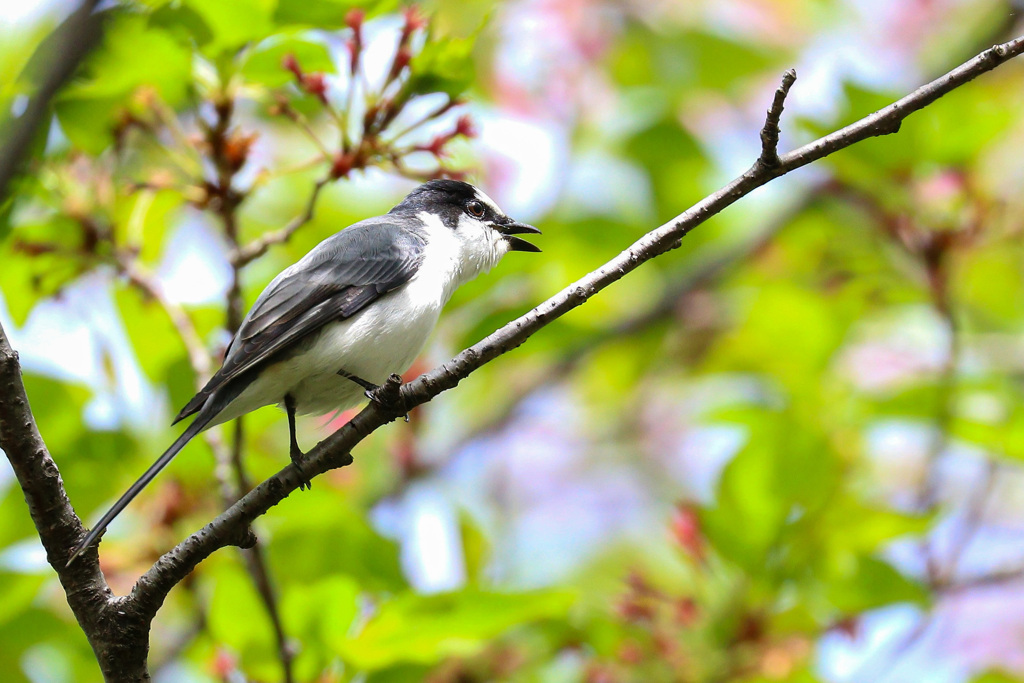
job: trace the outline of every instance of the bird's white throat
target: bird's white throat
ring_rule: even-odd
[[[461,216],[458,226],[454,229],[446,226],[437,215],[422,211],[417,217],[423,222],[427,236],[423,261],[417,273],[407,286],[411,288],[421,286],[432,293],[441,287],[443,303],[447,303],[455,289],[493,268],[509,250],[509,246],[499,233],[488,225],[465,215]]]

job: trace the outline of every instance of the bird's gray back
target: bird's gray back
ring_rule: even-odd
[[[402,216],[386,215],[359,222],[324,240],[298,262],[284,271],[270,283],[257,299],[228,347],[222,367],[178,415],[177,421],[199,410],[209,397],[220,388],[252,371],[328,323],[354,315],[375,300],[407,282],[415,273],[423,258],[427,235],[417,223]]]

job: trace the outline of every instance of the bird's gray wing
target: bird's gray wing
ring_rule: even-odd
[[[299,262],[285,271],[271,282],[254,304],[229,346],[222,366],[203,388],[177,415],[176,422],[198,411],[215,392],[233,382],[252,381],[259,367],[288,349],[304,337],[330,322],[352,316],[380,297],[405,283],[413,276],[422,260],[425,242],[421,233],[396,224],[394,217],[381,217],[356,224],[324,241]]]

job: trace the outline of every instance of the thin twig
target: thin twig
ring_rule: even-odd
[[[985,510],[995,486],[999,465],[995,457],[988,456],[985,462],[985,469],[979,483],[975,485],[966,503],[966,508],[963,521],[950,543],[950,549],[945,561],[940,581],[943,585],[955,582],[962,558],[967,548],[971,543],[978,531],[984,518]]]
[[[393,145],[402,138],[429,122],[443,115],[457,105],[457,101],[453,99],[449,96],[447,101],[443,104],[427,114],[420,119],[410,124],[405,128],[396,134],[389,136],[389,144]]]
[[[333,156],[326,146],[313,129],[306,118],[285,102],[284,102],[280,109],[281,114],[291,121],[305,134],[323,156],[324,158],[330,160]]]
[[[583,339],[560,354],[558,358],[533,375],[531,379],[516,385],[515,394],[506,404],[502,411],[459,438],[457,442],[448,446],[450,452],[459,452],[469,443],[486,435],[498,432],[508,424],[520,403],[543,388],[560,382],[586,361],[587,357],[606,343],[640,332],[671,318],[678,312],[680,301],[690,294],[710,286],[717,280],[737,266],[757,257],[797,215],[815,201],[825,186],[821,184],[809,189],[805,195],[767,225],[752,239],[720,256],[702,261],[697,269],[688,268],[674,278],[658,301],[650,309],[624,319]],[[417,474],[421,476],[429,474],[432,468],[425,468]]]
[[[784,107],[785,100],[797,77],[794,69],[789,69],[784,74],[780,85],[776,91],[772,104],[767,113],[765,123],[760,134],[762,145],[762,151],[758,162],[769,167],[773,167],[779,164],[778,147],[780,132],[780,122]]]
[[[940,372],[937,409],[935,417],[935,432],[925,458],[924,477],[918,498],[919,509],[927,510],[933,507],[937,501],[939,483],[938,478],[938,464],[943,453],[947,450],[950,440],[950,429],[954,414],[954,405],[956,396],[957,374],[961,347],[959,330],[949,301],[948,280],[944,265],[939,265],[937,277],[942,283],[933,287],[933,305],[947,327],[948,341],[945,360]],[[921,545],[929,582],[935,584],[941,582],[943,574],[936,552],[933,539],[926,538]]]
[[[217,183],[215,190],[220,200],[216,209],[223,223],[224,233],[231,247],[230,263],[232,272],[231,284],[226,294],[226,328],[233,336],[242,324],[243,300],[241,290],[241,273],[246,263],[234,258],[240,251],[237,210],[242,199],[233,190],[233,180],[237,169],[226,155],[227,137],[234,109],[234,101],[225,97],[215,106],[217,116],[214,125],[207,130],[212,159],[217,170]],[[277,598],[258,537],[248,528],[252,542],[241,548],[245,566],[263,603],[275,635],[284,683],[294,683],[293,661],[294,657],[285,632]],[[229,507],[252,488],[244,467],[243,452],[245,442],[244,419],[240,417],[234,421],[234,438],[229,450],[223,447],[223,440],[214,451],[217,464],[215,471],[223,496],[225,508]],[[307,205],[307,215],[312,216],[312,208],[322,187],[318,182]]]
[[[982,575],[953,581],[947,584],[941,584],[935,588],[945,594],[955,594],[996,585],[1024,580],[1024,567],[1017,566],[988,572]]]
[[[236,269],[242,268],[249,263],[265,254],[271,246],[286,243],[294,234],[297,230],[312,220],[318,198],[322,190],[330,181],[330,177],[325,177],[316,182],[306,204],[304,211],[279,230],[265,233],[248,244],[233,249],[229,257],[232,267]]]
[[[197,377],[197,383],[201,385],[208,379],[212,365],[209,352],[197,331],[193,322],[182,306],[167,297],[156,278],[127,253],[119,249],[114,259],[119,272],[134,286],[158,303],[165,312],[185,347],[191,365]]]

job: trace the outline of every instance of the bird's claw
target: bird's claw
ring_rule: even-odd
[[[304,454],[299,451],[293,450],[290,454],[292,464],[298,473],[300,478],[299,487],[300,490],[311,490],[311,481],[302,464],[302,460],[304,459]]]
[[[384,384],[371,388],[367,388],[363,394],[372,402],[386,412],[399,416],[404,416],[405,423],[410,421],[401,392],[402,379],[400,375],[392,373]]]

